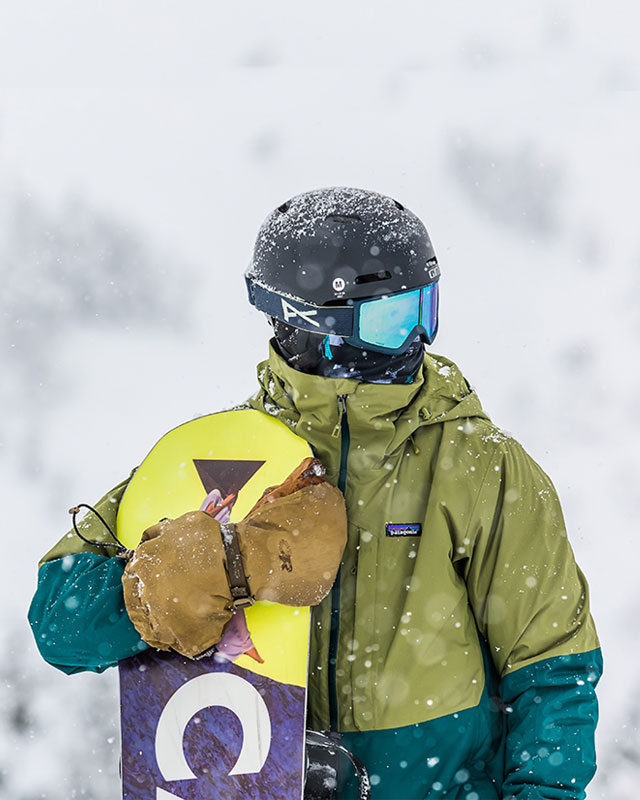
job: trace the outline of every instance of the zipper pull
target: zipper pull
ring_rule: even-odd
[[[337,423],[333,430],[331,434],[332,438],[337,438],[340,436],[341,432],[343,415],[346,413],[346,395],[338,395],[337,397],[339,414]]]

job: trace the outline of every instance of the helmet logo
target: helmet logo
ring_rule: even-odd
[[[340,277],[336,277],[333,281],[333,287],[334,291],[339,292],[344,291],[346,284],[344,279]]]
[[[289,322],[290,319],[297,316],[303,319],[308,323],[320,327],[319,323],[310,318],[317,315],[317,311],[313,310],[304,311],[296,308],[283,298],[281,298],[282,308],[285,322]]]

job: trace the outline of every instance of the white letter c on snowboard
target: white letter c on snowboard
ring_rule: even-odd
[[[208,673],[189,680],[173,694],[163,709],[157,725],[155,746],[157,763],[163,778],[167,781],[196,779],[185,758],[183,747],[183,738],[186,727],[190,720],[198,711],[211,706],[219,706],[231,710],[238,718],[241,724],[243,737],[241,750],[237,760],[229,775],[237,775],[260,772],[265,762],[271,745],[271,725],[268,709],[262,697],[252,685],[238,676],[226,673]]]

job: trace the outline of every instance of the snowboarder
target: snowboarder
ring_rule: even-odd
[[[313,611],[309,680],[308,726],[337,736],[369,769],[374,800],[432,799],[581,798],[595,770],[594,732],[597,719],[595,688],[602,670],[599,644],[589,609],[588,588],[569,545],[559,501],[551,481],[522,447],[490,421],[472,388],[452,361],[424,350],[437,336],[440,269],[426,228],[414,214],[390,197],[359,189],[331,188],[300,194],[272,211],[260,230],[246,278],[250,302],[267,315],[274,329],[268,359],[258,366],[259,389],[246,405],[275,416],[308,441],[345,498],[348,522],[347,543],[332,591]],[[44,557],[29,618],[43,658],[66,672],[100,671],[147,646],[123,609],[121,562],[66,536]],[[110,523],[126,485],[124,480],[96,508]],[[353,777],[338,775],[335,798],[355,797]]]

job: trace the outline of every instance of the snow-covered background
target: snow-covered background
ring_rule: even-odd
[[[636,56],[639,12],[631,2],[461,2],[291,2],[223,4],[201,2],[23,2],[0,9],[0,78],[0,118],[0,331],[1,347],[0,484],[3,488],[2,577],[0,584],[0,800],[110,800],[118,796],[117,674],[64,676],[38,659],[25,616],[35,585],[37,560],[69,526],[68,506],[93,501],[128,473],[167,428],[243,399],[254,390],[254,364],[266,354],[268,325],[246,302],[242,277],[258,226],[271,208],[301,190],[336,184],[372,188],[398,198],[425,220],[443,270],[441,331],[433,349],[457,360],[495,421],[518,438],[552,477],[561,495],[575,552],[591,583],[593,609],[605,651],[606,673],[600,687],[599,772],[588,798],[637,800],[640,781],[640,591],[637,578],[640,459],[639,413],[640,273],[639,191],[640,71]]]

